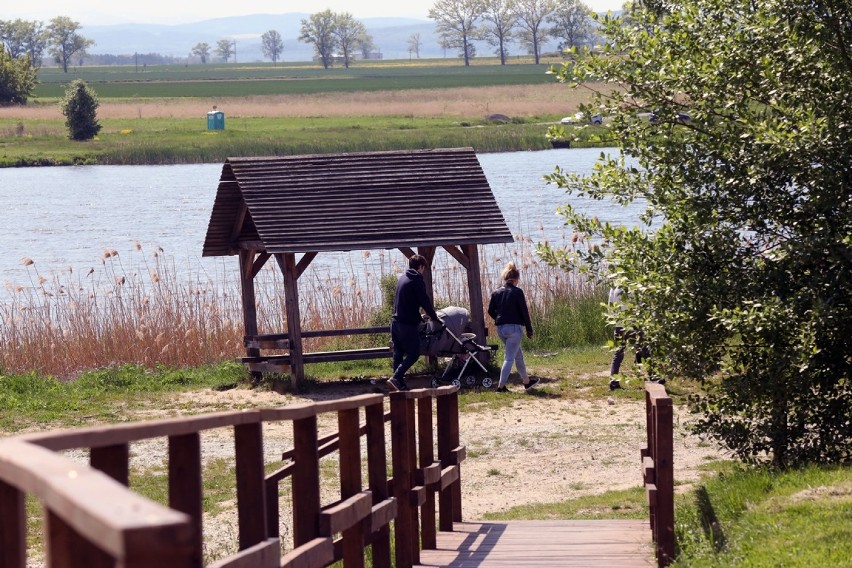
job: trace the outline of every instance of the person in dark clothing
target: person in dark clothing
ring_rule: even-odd
[[[526,391],[539,382],[538,378],[529,379],[521,347],[523,333],[525,327],[527,337],[533,338],[533,330],[524,293],[517,285],[519,278],[519,272],[515,264],[511,262],[506,265],[501,274],[504,285],[492,293],[489,304],[488,313],[496,322],[498,335],[504,344],[504,360],[501,370],[497,392],[508,392],[507,383],[513,364],[517,369]]]
[[[616,325],[614,331],[614,340],[617,348],[613,355],[610,370],[610,378],[609,389],[614,390],[622,388],[618,377],[628,341],[635,340],[636,346],[634,362],[638,366],[650,357],[650,347],[644,343],[644,337],[642,331],[636,329],[626,330],[620,325]],[[618,312],[622,309],[622,300],[623,290],[617,286],[609,290],[608,301]],[[652,374],[649,369],[649,381],[665,385],[665,379],[661,379]]]
[[[408,390],[404,375],[420,356],[420,340],[418,327],[423,320],[420,311],[421,307],[428,318],[439,321],[431,299],[427,292],[423,275],[427,266],[427,260],[421,255],[413,255],[409,260],[409,268],[398,280],[394,302],[394,310],[390,327],[393,350],[393,374],[389,382],[390,387],[399,391]]]

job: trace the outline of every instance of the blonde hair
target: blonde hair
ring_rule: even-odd
[[[512,280],[519,280],[519,271],[516,266],[514,262],[509,262],[501,272],[501,279],[505,282]]]

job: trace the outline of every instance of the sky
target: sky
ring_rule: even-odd
[[[280,14],[292,12],[312,13],[328,8],[334,11],[348,11],[358,18],[379,17],[406,17],[426,19],[429,8],[434,4],[434,0],[308,0],[215,0],[195,1],[153,0],[77,0],[65,3],[54,0],[0,0],[0,19],[7,20],[21,19],[47,21],[57,16],[68,16],[77,21],[83,26],[129,23],[181,24],[220,17],[259,14]],[[586,5],[598,12],[620,9],[624,0],[583,0]]]

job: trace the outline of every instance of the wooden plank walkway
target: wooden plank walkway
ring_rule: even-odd
[[[651,542],[651,533],[648,521],[628,520],[603,520],[599,521],[520,521],[498,522],[464,522],[454,524],[455,532],[438,532],[437,550],[421,550],[419,567],[447,567],[458,568],[481,567],[517,568],[538,567],[556,568],[571,567],[645,568],[656,565]]]

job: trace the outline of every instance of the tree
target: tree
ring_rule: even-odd
[[[471,41],[481,37],[475,25],[484,12],[484,5],[483,0],[437,0],[428,13],[429,17],[436,21],[436,30],[443,43],[453,47],[459,47],[462,51],[465,65],[469,66]]]
[[[35,88],[37,71],[31,64],[29,58],[24,55],[14,59],[7,51],[4,46],[0,45],[0,105],[17,104],[25,104]]]
[[[334,52],[337,47],[337,38],[334,32],[336,23],[335,14],[330,10],[323,11],[310,15],[308,19],[301,20],[300,36],[298,40],[304,43],[313,44],[317,55],[326,69],[332,65]]]
[[[69,131],[69,138],[78,141],[89,140],[95,137],[102,128],[97,119],[96,113],[99,103],[96,93],[82,80],[78,79],[71,82],[61,103],[61,110],[66,119],[65,123]]]
[[[334,19],[333,34],[336,39],[337,46],[341,51],[343,56],[344,66],[348,68],[361,41],[368,35],[365,27],[362,22],[355,19],[351,13],[347,12],[334,14]]]
[[[262,49],[263,55],[271,59],[273,63],[277,63],[283,51],[283,42],[280,33],[275,30],[270,30],[261,35]]]
[[[420,50],[422,46],[421,33],[414,33],[410,35],[407,42],[408,46],[409,52],[415,54],[416,58],[420,59]]]
[[[209,44],[205,42],[200,42],[193,47],[191,53],[195,56],[200,58],[202,64],[206,64],[210,55],[211,48]]]
[[[359,39],[358,44],[358,48],[362,55],[363,59],[368,59],[373,52],[377,50],[377,47],[374,42],[372,35],[365,31],[363,35]]]
[[[654,372],[700,380],[705,391],[691,402],[703,414],[697,430],[712,436],[747,462],[770,461],[780,467],[813,462],[848,462],[852,451],[852,178],[852,15],[846,0],[680,0],[676,10],[636,9],[630,15],[639,25],[625,26],[618,17],[601,19],[607,43],[599,53],[585,52],[559,70],[565,82],[604,81],[614,86],[599,93],[594,103],[611,116],[612,137],[624,154],[603,158],[590,176],[549,175],[549,179],[575,194],[622,203],[646,203],[645,226],[630,228],[613,226],[566,208],[567,221],[597,244],[574,258],[570,251],[541,246],[545,260],[568,267],[578,266],[627,291],[622,321],[643,331]],[[639,110],[654,111],[652,121]]]
[[[543,26],[545,22],[555,9],[555,0],[517,0],[516,7],[520,31],[518,35],[522,42],[528,46],[529,51],[534,57],[535,64],[540,63],[541,43],[551,32]]]
[[[40,68],[43,54],[46,48],[47,37],[44,28],[44,23],[37,21],[28,21],[17,19],[13,21],[0,21],[0,39],[13,59],[25,54],[29,57],[31,66],[37,69]]]
[[[223,59],[226,64],[231,57],[231,56],[235,55],[235,47],[234,40],[228,39],[221,39],[217,41],[217,46],[214,52]]]
[[[47,28],[47,42],[50,54],[54,57],[55,62],[62,66],[64,72],[67,73],[69,63],[75,55],[82,56],[88,48],[96,43],[92,40],[84,37],[77,33],[80,28],[80,24],[65,16],[61,16],[52,19]]]
[[[483,27],[483,31],[489,44],[496,47],[502,65],[506,65],[507,51],[506,45],[512,40],[514,30],[518,21],[515,5],[515,0],[485,0],[483,18],[487,22]]]
[[[560,40],[559,45],[561,49],[568,49],[572,47],[578,47],[592,39],[592,10],[580,0],[557,0],[555,11],[548,18],[548,22],[552,24],[551,35]]]

